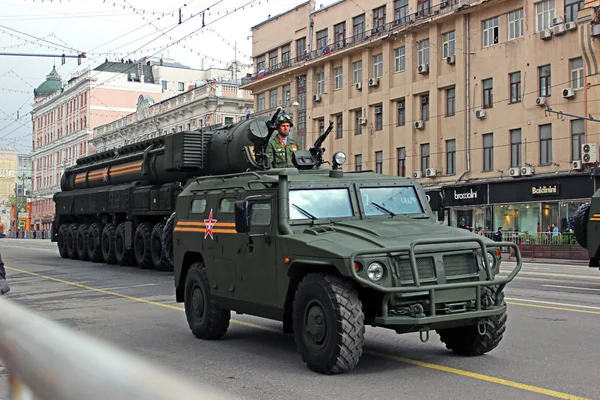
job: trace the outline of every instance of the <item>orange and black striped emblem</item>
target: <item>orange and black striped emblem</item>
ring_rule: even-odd
[[[178,221],[173,231],[184,232],[204,233],[204,239],[206,239],[209,235],[211,239],[214,239],[213,234],[219,233],[226,234],[234,234],[238,232],[235,229],[235,223],[231,222],[219,222],[213,218],[213,211],[211,208],[208,218],[201,221]]]
[[[91,171],[87,173],[87,180],[90,181],[102,179],[106,182],[109,177],[118,176],[131,173],[140,172],[142,165],[142,161],[139,161],[118,166],[105,168],[101,170],[97,170]],[[81,183],[86,181],[86,173],[80,173],[75,175],[75,183]]]
[[[596,213],[589,219],[592,221],[600,221],[600,213]]]

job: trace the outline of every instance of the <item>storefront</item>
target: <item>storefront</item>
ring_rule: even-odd
[[[526,233],[547,232],[553,229],[553,224],[557,227],[559,232],[568,232],[572,225],[572,217],[580,205],[589,201],[597,186],[596,177],[586,173],[559,174],[528,178],[509,178],[481,184],[444,187],[445,206],[449,209],[449,225],[475,230],[482,228],[489,232],[502,227],[504,232],[515,232]]]

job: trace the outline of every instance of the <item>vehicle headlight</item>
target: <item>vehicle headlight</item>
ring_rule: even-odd
[[[371,263],[370,263],[367,270],[367,274],[369,279],[375,282],[381,280],[384,275],[384,268],[382,264],[378,262],[373,262]]]
[[[333,155],[333,159],[334,163],[340,166],[344,164],[345,163],[347,158],[345,153],[341,152],[337,152]]]
[[[498,259],[490,252],[488,252],[486,253],[488,262],[490,266],[491,271],[494,272],[496,269],[498,265]]]

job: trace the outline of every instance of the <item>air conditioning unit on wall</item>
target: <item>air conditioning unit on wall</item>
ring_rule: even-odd
[[[521,171],[520,167],[513,167],[515,168],[510,168],[509,173],[510,176],[513,177],[517,177],[521,176]]]
[[[582,146],[582,159],[583,163],[587,164],[599,162],[598,161],[597,143],[584,143]]]

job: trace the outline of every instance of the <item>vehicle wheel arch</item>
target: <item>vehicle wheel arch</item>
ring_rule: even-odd
[[[184,255],[179,274],[178,284],[176,288],[176,302],[184,302],[184,297],[185,281],[189,270],[192,264],[199,262],[204,262],[204,259],[201,253],[192,251],[187,251]]]

